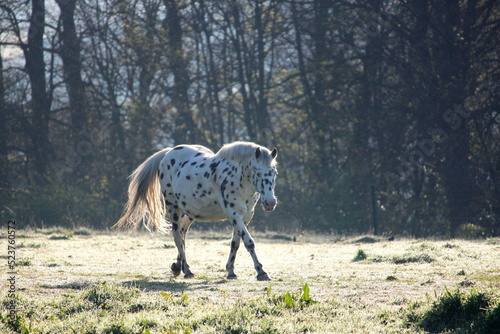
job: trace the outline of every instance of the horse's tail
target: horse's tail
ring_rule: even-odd
[[[170,148],[166,148],[152,155],[139,166],[130,176],[131,180],[128,189],[128,200],[123,215],[113,227],[116,228],[123,228],[136,229],[142,220],[145,228],[150,231],[155,230],[162,232],[167,232],[169,226],[165,220],[166,210],[162,194],[158,175],[159,165],[161,161]]]

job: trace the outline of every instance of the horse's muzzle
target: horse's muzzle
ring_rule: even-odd
[[[277,202],[275,199],[272,199],[268,200],[264,200],[262,201],[262,205],[265,211],[271,212],[272,211],[275,209]]]

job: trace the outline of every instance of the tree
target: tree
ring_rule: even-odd
[[[3,62],[3,58],[0,53],[0,189],[5,189],[9,188],[8,175],[9,168],[8,157],[8,149],[7,142],[8,144],[7,121],[7,109],[5,97],[4,75]]]
[[[31,130],[28,134],[31,138],[31,143],[33,154],[28,156],[32,158],[35,180],[38,182],[42,182],[48,170],[48,163],[52,154],[49,139],[49,116],[51,106],[47,89],[45,73],[44,51],[45,11],[45,4],[44,0],[31,0],[31,11],[27,42],[26,44],[20,41],[26,62],[26,71],[28,74],[31,86],[32,119]]]
[[[190,78],[183,48],[183,32],[181,24],[181,18],[178,5],[176,0],[164,0],[164,4],[167,14],[164,23],[167,36],[167,53],[174,82],[172,89],[172,104],[177,114],[176,122],[172,137],[175,144],[190,143],[194,143],[198,140],[203,140],[200,135],[192,115],[188,92],[190,84]]]
[[[88,121],[87,108],[87,96],[86,98],[84,83],[82,79],[82,65],[80,57],[81,48],[80,47],[80,39],[76,32],[75,19],[74,15],[77,0],[56,0],[60,10],[60,20],[62,24],[62,29],[60,33],[61,45],[59,53],[63,63],[63,69],[65,82],[67,89],[69,101],[71,120],[71,125],[73,129],[75,138],[80,139],[83,130]]]

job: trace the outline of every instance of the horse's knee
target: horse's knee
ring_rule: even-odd
[[[233,240],[231,243],[231,251],[232,253],[236,253],[238,250],[240,245],[239,241],[237,241]]]
[[[253,253],[255,250],[255,245],[254,241],[250,239],[251,240],[245,241],[245,248],[251,253]]]

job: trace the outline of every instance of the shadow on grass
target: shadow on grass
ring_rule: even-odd
[[[137,288],[141,290],[152,291],[163,291],[180,292],[194,290],[205,289],[209,288],[214,284],[219,284],[227,282],[225,279],[217,280],[207,280],[191,279],[184,281],[155,281],[147,279],[137,279],[139,280],[134,280],[122,282],[121,284],[130,288]]]
[[[48,289],[67,289],[78,290],[82,290],[91,286],[94,283],[84,282],[71,282],[69,283],[52,285],[44,284],[40,285],[40,287]]]

